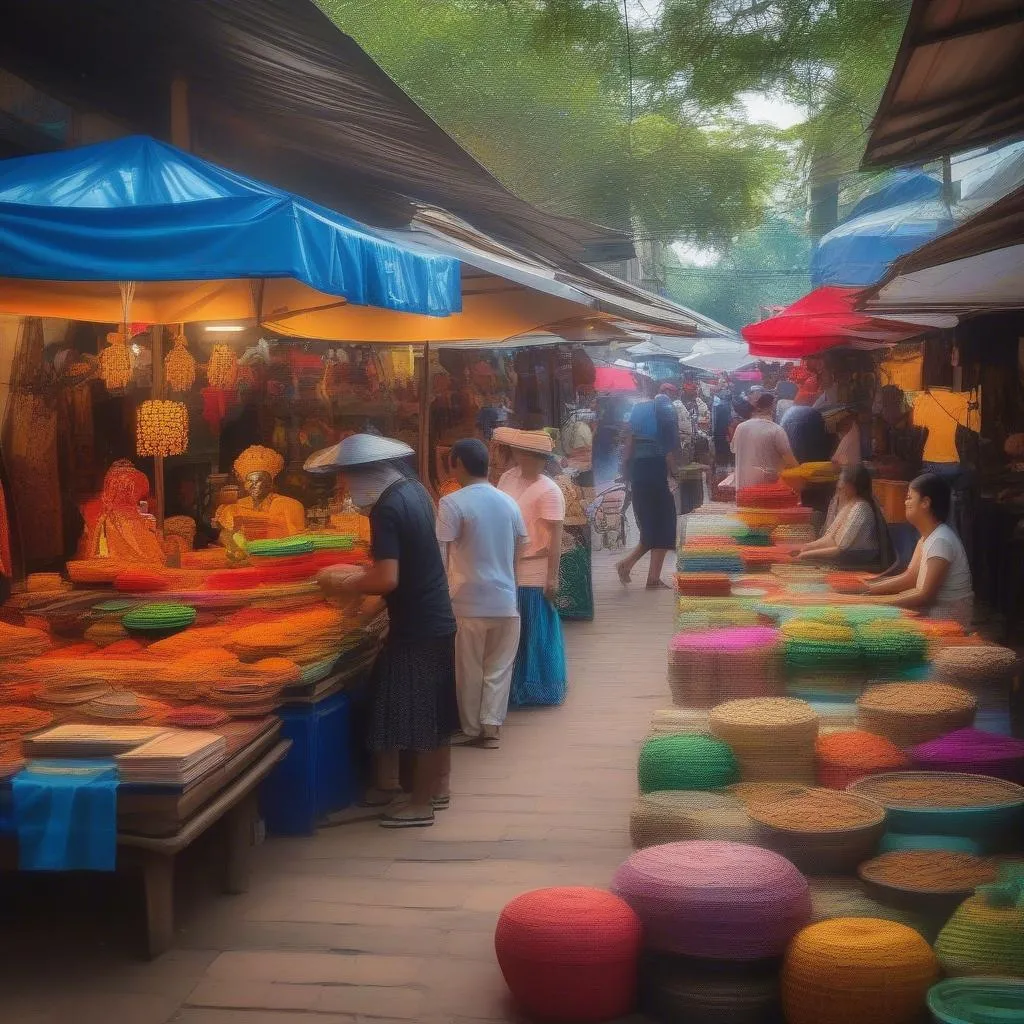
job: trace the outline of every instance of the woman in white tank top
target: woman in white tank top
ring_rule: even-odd
[[[955,620],[968,629],[972,622],[974,598],[971,574],[965,549],[955,531],[946,524],[951,504],[951,492],[948,482],[933,474],[923,474],[910,483],[905,504],[907,521],[919,531],[921,536],[908,568],[896,577],[875,580],[868,584],[869,593],[881,596],[885,603],[916,610],[933,618]]]

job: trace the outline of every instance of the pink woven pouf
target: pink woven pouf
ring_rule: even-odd
[[[748,697],[781,696],[784,690],[779,632],[773,628],[761,626],[743,626],[677,634],[672,638],[669,651],[669,682],[674,705],[686,707],[711,707],[725,700]]]
[[[585,887],[562,887],[535,890],[516,897],[502,911],[495,931],[495,950],[500,967],[514,1000],[534,1018],[568,1024],[593,1024],[624,1016],[633,1010],[636,998],[638,961],[641,945],[641,924],[629,904],[607,891]]]
[[[644,945],[652,950],[711,959],[746,961],[782,955],[791,937],[811,919],[811,903],[807,881],[794,865],[777,853],[754,846],[732,842],[688,841],[649,847],[633,854],[616,872],[611,888],[636,911],[644,927]]]

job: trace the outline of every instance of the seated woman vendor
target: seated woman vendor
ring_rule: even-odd
[[[274,492],[273,481],[284,468],[284,459],[278,452],[256,444],[244,450],[233,463],[235,474],[247,495],[232,504],[219,506],[214,517],[214,523],[226,532],[240,532],[248,539],[282,538],[302,533],[305,528],[305,511],[301,503],[296,500]]]
[[[873,580],[868,585],[868,594],[877,595],[879,602],[919,611],[932,618],[954,620],[966,627],[971,626],[974,599],[971,573],[964,547],[956,532],[946,523],[951,507],[951,490],[949,484],[937,475],[925,473],[910,483],[905,504],[907,521],[917,529],[921,535],[908,568],[896,577]]]
[[[894,558],[884,517],[873,496],[870,473],[862,464],[843,466],[836,487],[836,513],[822,537],[801,547],[797,556],[799,560],[832,562],[843,566],[882,570],[888,568]]]

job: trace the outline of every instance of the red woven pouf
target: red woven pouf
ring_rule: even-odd
[[[525,1011],[537,1019],[564,1024],[607,1021],[630,1013],[635,1005],[638,959],[641,942],[641,924],[628,903],[608,892],[585,887],[562,887],[533,890],[513,899],[501,913],[496,927],[495,946],[498,962],[514,999]]]

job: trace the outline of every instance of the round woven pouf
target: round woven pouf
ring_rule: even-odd
[[[640,797],[632,810],[630,820],[630,833],[633,846],[638,849],[665,843],[702,839],[755,843],[757,839],[756,829],[740,800],[728,792],[667,791],[649,793]]]
[[[911,754],[914,764],[923,769],[985,775],[1008,780],[1019,784],[1024,782],[1024,740],[970,728],[958,730],[913,748]]]
[[[889,740],[860,730],[848,730],[819,736],[816,742],[815,751],[818,784],[824,787],[835,789],[845,789],[847,785],[866,775],[900,769],[908,765],[908,759],[904,752]]]
[[[934,953],[921,935],[903,924],[871,918],[842,918],[811,925],[796,936],[787,952],[782,975],[782,997],[787,1024],[918,1024],[923,1013],[927,992],[938,976],[938,966]]]
[[[976,702],[973,696],[964,690],[941,683],[887,683],[869,687],[857,701],[859,727],[867,731],[885,737],[900,747],[907,748],[929,741],[952,731],[972,725],[976,710]]]
[[[495,938],[496,957],[514,1000],[533,1017],[560,1022],[601,1022],[631,1013],[636,999],[637,962],[641,945],[641,927],[636,915],[624,901],[606,891],[583,887],[541,889],[522,894],[504,907],[497,924]]]
[[[1002,691],[1020,667],[1020,661],[1013,650],[995,645],[949,647],[935,653],[933,664],[935,678],[942,682],[968,690],[976,694],[989,690]]]
[[[713,735],[729,744],[735,754],[742,781],[779,781],[813,783],[815,778],[814,759],[814,744],[818,733],[819,719],[812,706],[798,699],[776,697],[728,701],[713,708],[709,716],[709,726]]]
[[[790,862],[776,853],[753,846],[729,842],[695,841],[653,846],[633,854],[616,872],[611,888],[634,908],[644,927],[644,945],[651,950],[717,959],[744,961],[780,956],[793,934],[809,920],[810,900],[806,880]]]
[[[820,874],[851,873],[860,862],[873,856],[885,828],[885,810],[874,801],[843,792],[820,788],[776,801],[750,805],[747,812],[759,827],[762,844],[782,854],[803,870]]]
[[[999,886],[994,886],[984,893],[971,896],[960,905],[941,931],[935,944],[935,950],[946,975],[1007,976],[1024,978],[1024,905],[1018,905],[1019,893],[1010,890],[1000,897]]]
[[[679,633],[670,642],[668,658],[668,678],[674,704],[684,707],[710,707],[730,698],[777,695],[782,693],[783,683],[777,630],[764,626],[741,627]]]
[[[712,737],[695,734],[671,734],[652,737],[645,742],[641,750],[638,763],[638,780],[641,793],[668,790],[705,790],[718,789],[738,780],[738,771],[735,757],[728,745]]]
[[[641,958],[639,989],[640,1011],[658,1021],[691,1024],[783,1024],[777,964],[738,964],[721,961],[701,960],[656,954],[647,954]]]

